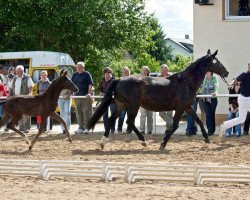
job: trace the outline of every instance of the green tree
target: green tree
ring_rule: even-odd
[[[187,68],[187,67],[193,60],[193,58],[191,57],[186,57],[180,54],[176,55],[175,55],[171,61],[169,59],[167,63],[169,67],[170,71],[175,72],[180,72]]]
[[[97,56],[99,52],[104,50],[109,51],[116,49],[125,49],[132,52],[144,52],[152,43],[151,38],[154,33],[150,26],[151,18],[144,10],[144,0],[87,0],[42,0],[38,1],[34,0],[6,0],[0,2],[0,16],[1,22],[0,26],[8,25],[3,34],[2,40],[0,42],[1,51],[39,50],[47,50],[64,51],[70,53],[75,60],[84,60],[90,57]]]
[[[98,79],[101,74],[102,68],[110,64],[117,62],[122,58],[123,52],[132,52],[137,55],[135,58],[139,58],[141,65],[143,57],[149,59],[145,54],[154,44],[152,37],[155,33],[151,26],[153,18],[144,11],[145,0],[49,0],[5,0],[0,2],[0,26],[1,30],[0,39],[0,51],[18,51],[41,50],[47,50],[65,52],[69,53],[75,61],[85,61],[88,70],[93,74],[93,79]]]
[[[161,26],[156,18],[155,18],[151,20],[151,26],[153,30],[154,30],[156,34],[152,36],[152,39],[154,43],[154,46],[151,47],[149,53],[150,55],[162,64],[167,62],[167,60],[171,60],[173,56],[172,53],[172,49],[169,45],[168,47],[165,39],[166,37],[166,36]]]

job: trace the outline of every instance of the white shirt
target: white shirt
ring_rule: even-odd
[[[0,75],[4,86],[5,84],[6,86],[7,79],[5,75],[1,74]]]
[[[21,84],[23,75],[22,77],[17,77],[16,81],[15,82],[15,95],[20,95],[21,89]],[[30,76],[28,79],[27,85],[28,83],[28,88],[31,87],[35,86],[34,85],[34,84],[32,80]]]

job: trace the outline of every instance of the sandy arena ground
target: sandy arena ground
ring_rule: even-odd
[[[115,134],[111,138],[110,142],[103,151],[100,150],[99,144],[102,134],[97,132],[87,135],[72,135],[73,143],[69,143],[65,135],[59,133],[59,128],[51,133],[44,134],[35,145],[32,151],[27,151],[28,147],[20,137],[13,132],[7,133],[0,132],[0,159],[28,159],[43,160],[48,159],[71,160],[129,162],[144,162],[199,165],[223,165],[250,166],[250,136],[243,136],[238,139],[232,137],[224,143],[218,142],[218,136],[211,136],[212,144],[205,144],[201,135],[190,137],[180,134],[173,135],[168,144],[165,151],[158,150],[163,135],[145,135],[149,147],[142,147],[134,134],[128,135]],[[88,180],[77,178],[52,178],[48,182],[36,177],[5,176],[0,175],[0,187],[1,199],[104,199],[142,199],[146,200],[157,199],[205,199],[209,200],[214,199],[250,200],[250,184],[207,184],[203,186],[195,186],[192,184],[185,183],[142,181],[130,184],[121,179],[111,182],[106,182],[99,180]],[[35,129],[29,135],[30,138],[34,137]]]

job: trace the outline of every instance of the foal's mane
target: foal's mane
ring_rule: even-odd
[[[45,92],[41,93],[35,95],[35,97],[38,97],[43,96],[54,91],[56,86],[57,86],[60,79],[61,78],[63,77],[59,76],[58,78],[54,79],[50,85],[46,90]]]

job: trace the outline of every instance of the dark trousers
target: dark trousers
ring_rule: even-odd
[[[206,100],[204,103],[205,112],[206,116],[206,123],[208,131],[209,136],[210,135],[215,133],[215,126],[216,128],[215,119],[215,113],[218,101],[217,102],[217,98],[211,98],[211,102],[210,102]]]
[[[116,108],[116,104],[115,103],[111,103],[109,107],[105,112],[103,116],[103,119],[105,131],[109,130],[108,129],[108,124],[109,110],[110,109],[112,115],[114,113]],[[115,130],[115,122],[114,125],[111,127],[110,128],[111,132],[114,132]]]
[[[187,115],[187,127],[186,132],[191,133],[196,133],[197,131],[197,127],[195,125],[195,120],[191,115]],[[193,102],[192,107],[196,113],[198,105],[199,102],[199,106],[201,110],[201,112],[203,112],[204,106],[204,101],[200,98],[195,98]]]
[[[195,122],[194,118],[190,115],[187,115],[187,127],[186,132],[192,133],[196,133],[197,131],[197,127],[195,126]],[[196,113],[197,110],[198,100],[198,98],[195,98],[193,102],[192,107]]]
[[[244,123],[244,130],[243,128],[244,132],[249,132],[249,128],[250,118],[250,112],[248,112],[246,119]]]

